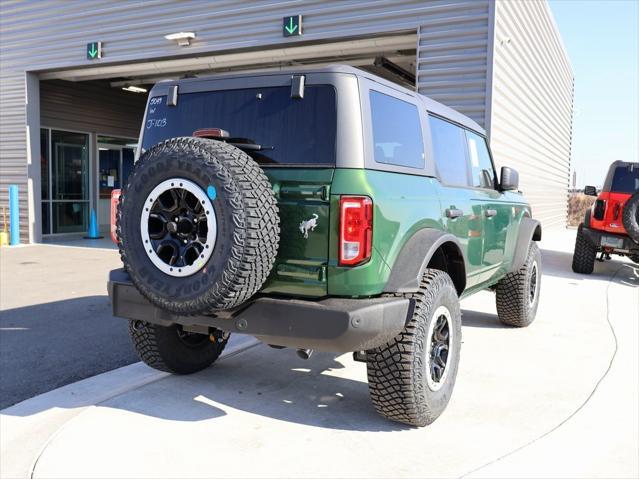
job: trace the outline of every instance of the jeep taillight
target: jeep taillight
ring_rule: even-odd
[[[601,199],[597,199],[594,204],[594,206],[593,217],[597,220],[603,220],[605,215],[605,200]]]
[[[121,193],[121,189],[113,189],[111,193],[110,210],[110,235],[113,242],[117,244],[116,229],[117,211]]]
[[[351,266],[363,263],[370,258],[372,249],[373,203],[370,198],[363,196],[342,196],[340,200],[339,251],[339,264],[345,266]]]

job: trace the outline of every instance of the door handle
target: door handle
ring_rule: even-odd
[[[459,209],[452,208],[448,208],[447,210],[446,208],[446,216],[451,219],[454,219],[459,217],[463,215],[463,211]]]
[[[497,210],[493,209],[486,209],[485,212],[485,216],[488,218],[493,217],[497,215]]]

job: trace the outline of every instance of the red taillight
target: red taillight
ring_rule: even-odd
[[[371,255],[372,247],[373,205],[371,198],[360,196],[344,196],[340,198],[340,211],[339,264],[350,266],[359,264],[369,259]]]
[[[110,235],[113,242],[117,244],[116,229],[117,210],[119,201],[120,200],[121,190],[119,189],[115,189],[111,191],[110,212]]]

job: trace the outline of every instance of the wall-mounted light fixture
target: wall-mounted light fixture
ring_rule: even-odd
[[[164,38],[170,41],[176,41],[179,46],[189,46],[191,40],[195,38],[195,33],[191,32],[178,32],[180,33],[167,34]]]
[[[122,88],[122,90],[123,90],[136,93],[146,93],[148,90],[145,88],[132,85],[129,85]]]

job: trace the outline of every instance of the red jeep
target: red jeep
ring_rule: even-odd
[[[609,259],[609,254],[617,254],[621,256],[628,256],[634,263],[639,263],[639,163],[616,161],[611,164],[602,190],[598,195],[595,186],[586,186],[584,191],[586,195],[597,197],[591,208],[586,212],[584,221],[578,228],[572,264],[572,268],[574,272],[585,274],[592,274],[597,253],[601,253],[600,260]]]

